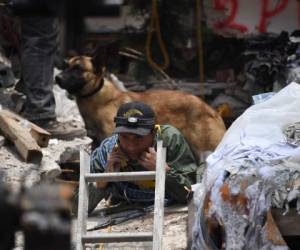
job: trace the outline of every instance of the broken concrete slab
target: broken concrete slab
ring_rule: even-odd
[[[9,145],[1,148],[0,153],[0,163],[1,161],[0,169],[4,172],[5,176],[5,182],[11,185],[12,189],[18,189],[26,178],[26,185],[32,185],[40,181],[45,177],[54,179],[60,171],[58,167],[60,159],[60,155],[68,148],[75,148],[79,150],[80,146],[81,147],[89,148],[92,141],[89,137],[85,137],[83,138],[76,138],[72,141],[55,140],[56,143],[53,143],[51,139],[47,148],[43,148],[42,150],[44,157],[42,164],[27,163],[22,160],[18,155],[15,150],[13,146]]]

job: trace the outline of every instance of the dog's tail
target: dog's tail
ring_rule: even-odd
[[[232,111],[228,103],[224,103],[220,105],[216,108],[218,114],[223,118],[227,118],[232,117],[233,113],[232,115]]]

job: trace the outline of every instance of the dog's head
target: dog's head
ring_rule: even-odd
[[[89,91],[86,88],[90,89],[98,85],[101,80],[103,73],[112,60],[118,52],[116,45],[102,45],[97,47],[91,56],[75,56],[66,61],[63,66],[63,71],[55,77],[57,84],[62,88],[67,90],[70,94],[77,95],[81,95]]]
[[[94,82],[95,81],[97,77],[97,73],[95,72],[91,57],[83,56],[75,56],[67,61],[66,64],[65,68],[61,73],[57,75],[55,79],[57,84],[62,88],[67,90],[70,93],[75,95],[79,94],[86,84],[90,82]]]

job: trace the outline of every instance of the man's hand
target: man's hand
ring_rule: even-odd
[[[153,147],[150,147],[149,150],[149,152],[144,152],[138,161],[143,167],[150,171],[155,171],[156,167],[156,152]]]
[[[156,169],[156,154],[157,154],[154,148],[152,147],[150,147],[149,150],[149,152],[144,152],[142,156],[141,157],[138,162],[145,168],[150,171],[155,171]],[[171,169],[166,163],[166,171],[169,171]]]
[[[119,172],[122,164],[122,162],[126,161],[127,159],[123,152],[121,151],[119,147],[114,147],[114,148],[112,152],[108,157],[107,165],[105,171],[105,173]],[[99,188],[104,188],[107,186],[107,182],[97,182],[96,186]]]
[[[112,152],[108,157],[107,166],[105,172],[119,172],[122,164],[123,162],[127,161],[127,158],[123,152],[121,151],[119,147],[114,147],[113,151]]]

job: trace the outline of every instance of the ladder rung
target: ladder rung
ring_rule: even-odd
[[[89,173],[85,175],[85,180],[88,182],[105,181],[109,182],[126,181],[145,180],[155,180],[155,171],[140,171],[138,172],[128,172],[108,173],[92,173],[94,174]]]
[[[102,243],[121,242],[137,242],[152,241],[153,239],[153,235],[151,232],[147,233],[146,232],[142,232],[140,233],[102,233],[95,235],[87,234],[82,236],[82,243]]]

